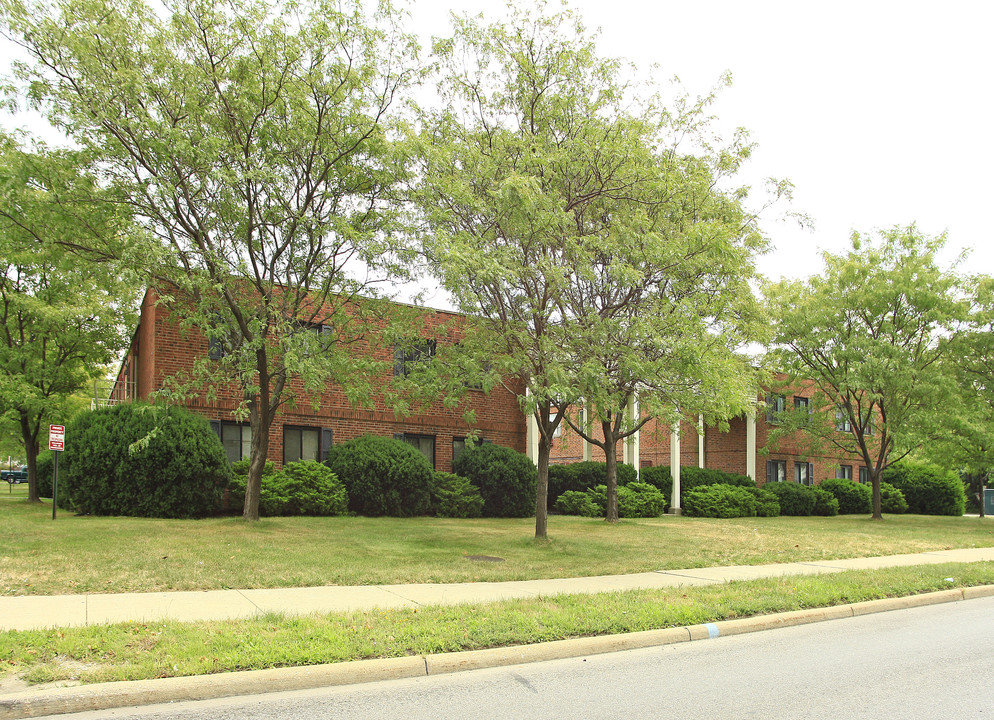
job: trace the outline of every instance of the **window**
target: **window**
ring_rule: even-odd
[[[394,376],[407,376],[411,370],[411,364],[429,361],[436,353],[436,341],[431,339],[417,341],[405,346],[395,345],[394,356]]]
[[[564,421],[559,423],[553,432],[553,438],[561,437]],[[558,412],[551,412],[549,416],[549,424],[553,423],[557,419]]]
[[[784,482],[786,479],[786,461],[782,460],[768,460],[766,463],[766,483],[779,482]]]
[[[872,419],[868,419],[863,428],[864,435],[872,437],[874,434],[874,428],[873,424]]]
[[[804,462],[795,462],[795,468],[794,479],[796,483],[803,485],[813,485],[814,475],[814,468],[813,464]]]
[[[870,483],[870,477],[869,468],[865,466],[861,466],[859,469],[859,483]]]
[[[804,413],[809,417],[812,413],[812,408],[810,399],[805,397],[795,396],[794,399],[794,405],[795,411],[799,414]],[[808,422],[808,418],[802,416],[800,421],[805,424]]]
[[[251,454],[251,446],[252,432],[249,424],[223,421],[211,421],[211,426],[222,442],[228,460],[234,462],[249,458]]]
[[[840,465],[836,470],[836,479],[844,479],[853,480],[853,465]]]
[[[454,437],[452,445],[452,459],[454,463],[468,445],[472,445],[477,446],[490,443],[490,440],[478,437],[474,440],[464,437]]]
[[[767,408],[766,421],[769,423],[775,423],[779,422],[778,418],[778,414],[784,412],[785,408],[785,397],[781,395],[768,395],[766,399]]]
[[[836,430],[840,432],[851,432],[852,427],[848,415],[841,410],[836,410]]]
[[[420,452],[429,462],[434,469],[435,465],[435,435],[426,435],[403,433],[393,435],[393,437],[409,444]]]
[[[332,430],[328,428],[298,427],[284,426],[283,433],[283,464],[304,460],[322,461],[326,459],[332,443]]]

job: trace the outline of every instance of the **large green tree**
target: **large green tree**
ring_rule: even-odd
[[[368,353],[353,353],[351,343],[372,342],[384,305],[361,300],[376,292],[375,282],[397,271],[392,188],[404,166],[390,138],[394,101],[412,79],[413,41],[397,29],[398,18],[385,3],[373,17],[364,16],[360,0],[315,0],[303,3],[180,1],[151,5],[142,0],[67,0],[58,3],[6,0],[3,5],[7,30],[32,60],[19,68],[31,98],[53,122],[96,159],[105,185],[118,189],[121,199],[157,240],[144,262],[163,302],[176,303],[177,314],[208,337],[215,358],[197,363],[198,378],[237,383],[242,412],[251,424],[251,453],[244,517],[257,520],[260,481],[269,447],[270,425],[281,406],[334,380],[355,400],[370,396],[370,374],[378,369]]]
[[[768,357],[773,369],[787,372],[791,384],[810,380],[815,390],[810,413],[784,413],[779,434],[800,430],[816,447],[827,447],[861,458],[868,471],[873,493],[873,519],[881,519],[880,474],[886,467],[933,441],[943,433],[941,419],[956,388],[946,361],[967,316],[968,305],[962,293],[962,279],[953,269],[942,267],[936,257],[945,243],[945,236],[930,237],[912,226],[887,229],[874,238],[853,234],[852,248],[844,254],[823,253],[824,271],[803,281],[783,281],[766,287],[766,298],[773,320],[774,340]]]
[[[455,17],[453,36],[435,43],[442,67],[442,110],[425,115],[417,199],[426,220],[423,241],[434,272],[462,309],[476,317],[468,344],[484,355],[496,375],[504,376],[538,429],[536,537],[547,536],[547,483],[550,452],[556,431],[581,396],[600,413],[613,457],[618,438],[635,431],[640,420],[621,427],[623,407],[632,396],[645,391],[647,406],[676,402],[718,375],[717,364],[723,365],[729,380],[741,377],[741,365],[724,354],[747,297],[751,252],[763,244],[733,190],[726,195],[716,189],[724,172],[734,170],[749,150],[739,139],[729,148],[716,148],[706,130],[706,99],[698,103],[682,98],[667,110],[656,92],[626,80],[627,67],[597,55],[595,40],[571,13],[512,6],[506,23],[487,24],[482,18]],[[674,145],[681,136],[699,156],[680,155]],[[726,310],[713,314],[721,301],[733,299]],[[686,371],[689,381],[674,380]]]
[[[66,244],[95,239],[105,247],[116,240],[123,246],[128,226],[116,213],[113,203],[76,205],[64,199],[67,186],[93,185],[81,168],[79,157],[72,153],[33,153],[23,150],[12,137],[2,137],[0,148],[0,412],[17,426],[28,468],[28,500],[39,501],[36,472],[37,458],[49,423],[62,424],[74,410],[73,394],[85,391],[88,381],[104,372],[106,367],[128,343],[128,326],[137,297],[135,276],[118,264],[84,262],[66,251]]]

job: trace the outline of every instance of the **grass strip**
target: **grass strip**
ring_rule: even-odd
[[[720,620],[923,593],[942,589],[994,584],[994,563],[946,564],[735,582],[721,585],[514,600],[488,604],[368,611],[290,618],[273,614],[245,620],[190,623],[132,623],[59,630],[0,633],[0,678],[38,683],[69,679],[85,683],[193,675],[468,650],[689,625]]]

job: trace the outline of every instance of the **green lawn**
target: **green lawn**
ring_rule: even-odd
[[[713,520],[674,517],[622,522],[614,526],[599,520],[555,516],[550,519],[548,544],[533,541],[533,520],[478,520],[362,518],[279,518],[249,524],[234,518],[188,521],[79,517],[63,511],[52,522],[50,502],[35,506],[0,493],[0,542],[3,548],[0,569],[0,595],[312,586],[426,582],[494,581],[627,573],[687,567],[768,563],[893,554],[959,547],[994,546],[994,522],[975,518],[889,516],[880,523],[859,515],[830,518],[760,518]],[[468,556],[497,556],[503,563],[473,561]]]
[[[92,682],[141,679],[327,663],[360,659],[438,653],[688,625],[732,618],[817,607],[966,586],[994,583],[994,562],[897,568],[729,583],[721,585],[515,600],[489,604],[357,612],[287,618],[277,615],[234,621],[193,623],[153,622],[40,631],[0,633],[0,693],[30,684],[61,680]]]

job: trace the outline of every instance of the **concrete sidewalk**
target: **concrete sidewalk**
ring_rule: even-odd
[[[487,602],[518,598],[700,585],[782,576],[822,574],[848,570],[959,562],[994,561],[994,548],[975,548],[902,555],[816,562],[701,568],[651,572],[628,575],[485,583],[427,584],[201,591],[183,592],[0,597],[0,630],[21,630],[94,625],[130,621],[176,620],[185,622],[249,617],[270,612],[301,615],[378,608],[395,608]]]

